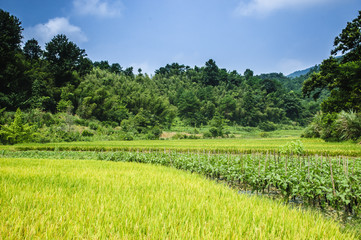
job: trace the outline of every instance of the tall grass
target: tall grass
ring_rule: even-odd
[[[66,160],[0,158],[0,239],[115,239],[119,238],[124,239],[355,239],[351,233],[342,232],[336,223],[326,220],[317,214],[288,208],[282,204],[265,199],[241,195],[236,192],[197,175],[159,166],[138,164],[134,163]]]

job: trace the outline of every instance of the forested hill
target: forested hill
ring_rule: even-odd
[[[290,78],[300,77],[300,76],[308,74],[308,73],[314,69],[319,67],[320,66],[316,65],[312,67],[311,67],[301,70],[296,71],[286,76]]]
[[[109,64],[108,61],[93,62],[86,56],[86,50],[81,49],[64,35],[57,35],[41,49],[36,39],[27,40],[21,48],[22,29],[20,20],[1,9],[1,18],[6,24],[1,24],[0,65],[0,88],[1,124],[10,123],[4,114],[19,109],[35,116],[40,112],[53,114],[64,113],[77,116],[85,120],[96,120],[109,123],[113,126],[119,126],[125,131],[145,132],[157,128],[163,129],[170,128],[176,122],[191,126],[230,124],[255,127],[259,126],[265,129],[272,129],[278,124],[305,125],[319,108],[319,104],[307,99],[303,99],[301,93],[301,85],[305,78],[303,77],[292,79],[286,77],[281,73],[264,74],[257,76],[248,68],[243,74],[228,69],[220,68],[212,58],[202,66],[190,67],[182,64],[174,63],[161,67],[151,76],[142,73],[141,69],[134,70],[131,66],[124,69],[117,63]]]

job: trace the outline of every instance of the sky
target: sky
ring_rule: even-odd
[[[361,7],[361,0],[151,0],[6,0],[0,0],[0,8],[19,18],[23,28],[23,43],[32,38],[36,39],[43,48],[56,34],[64,34],[86,52],[91,61],[107,60],[110,64],[118,63],[124,68],[132,66],[135,71],[139,68],[151,75],[156,69],[175,62],[193,67],[197,65],[199,67],[204,66],[209,59],[213,59],[219,67],[231,71],[235,70],[243,74],[246,69],[250,69],[257,74],[274,72],[287,74],[313,66],[328,58],[333,47],[334,38],[339,35],[348,22],[356,18]]]

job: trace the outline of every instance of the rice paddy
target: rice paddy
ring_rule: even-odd
[[[163,149],[173,150],[185,152],[191,151],[192,152],[212,151],[221,152],[233,152],[237,153],[246,152],[264,152],[278,150],[280,146],[292,141],[300,140],[303,144],[307,153],[310,154],[319,154],[334,156],[361,156],[361,145],[353,142],[326,142],[320,139],[307,139],[292,137],[288,138],[269,138],[247,139],[192,139],[170,140],[158,140],[112,141],[108,141],[57,143],[35,144],[36,143],[13,145],[15,146],[0,146],[0,149],[19,150],[59,150],[82,151],[117,151],[124,150],[126,151],[140,149],[156,150]]]
[[[236,191],[197,175],[167,167],[148,164],[86,160],[10,158],[0,156],[0,239],[71,239],[75,238],[86,239],[355,239],[354,235],[341,229],[337,223],[326,219],[317,213],[292,209],[279,202],[240,194]]]

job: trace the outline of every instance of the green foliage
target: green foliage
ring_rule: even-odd
[[[225,123],[224,119],[221,114],[217,111],[215,115],[211,121],[210,124],[211,128],[209,130],[210,134],[211,132],[212,137],[216,137],[220,136],[221,137],[223,136],[223,132]]]
[[[334,55],[335,55],[339,52],[340,52],[345,55],[343,59],[343,63],[344,62],[356,61],[361,60],[361,30],[360,32],[361,26],[361,11],[359,11],[359,13],[358,17],[353,20],[352,22],[348,22],[347,25],[337,37],[335,38],[334,43],[335,48],[330,52]]]
[[[280,73],[263,74],[257,77],[249,68],[243,74],[218,67],[214,59],[209,59],[203,66],[194,68],[178,63],[169,64],[156,70],[155,76],[144,75],[139,68],[138,74],[134,75],[132,66],[124,69],[117,63],[110,64],[106,60],[92,63],[86,56],[85,50],[81,49],[64,35],[57,35],[45,45],[45,50],[41,49],[36,39],[32,39],[26,42],[22,52],[20,46],[22,28],[19,19],[2,10],[1,17],[7,25],[1,25],[0,61],[5,61],[0,66],[0,106],[12,112],[19,108],[31,112],[33,108],[43,112],[75,114],[86,121],[98,120],[109,127],[122,126],[122,132],[146,136],[156,125],[161,129],[170,129],[174,126],[175,118],[182,120],[176,124],[196,127],[211,124],[213,137],[226,135],[219,125],[212,123],[221,116],[226,124],[256,127],[260,126],[265,129],[272,128],[269,123],[303,125],[307,122],[309,117],[318,110],[318,104],[314,105],[310,104],[310,99],[300,100],[299,85],[302,79],[297,79],[297,85]],[[358,63],[349,63],[339,68],[345,73],[343,77],[352,84],[353,90],[344,105],[354,106],[360,99],[357,89],[357,69],[361,69]],[[338,93],[331,92],[333,102],[339,99]],[[325,104],[325,108],[332,108]],[[64,124],[70,126],[69,122]]]
[[[8,125],[2,125],[0,132],[0,139],[3,144],[14,144],[19,143],[28,142],[32,140],[34,136],[34,130],[33,126],[29,125],[30,124],[24,122],[23,117],[23,115],[20,109],[18,109],[15,114],[15,117],[13,122]]]
[[[304,153],[305,152],[305,148],[303,144],[300,140],[295,141],[288,142],[284,145],[280,146],[279,151],[280,153],[285,154],[291,154],[300,155]]]
[[[338,115],[335,123],[338,134],[342,140],[354,140],[354,141],[360,138],[361,136],[361,115],[359,112],[358,114],[354,111],[344,112],[346,111],[341,111]]]
[[[320,137],[328,141],[356,140],[361,137],[361,118],[360,114],[354,111],[345,112],[344,110],[339,113],[329,113],[325,114],[323,113],[319,113],[315,116],[313,120],[305,130],[301,137],[306,137],[310,138],[315,137]]]
[[[328,113],[352,110],[359,111],[361,110],[361,97],[360,93],[361,89],[361,49],[360,45],[361,39],[360,29],[361,23],[361,10],[359,16],[350,23],[348,23],[346,27],[339,36],[335,38],[334,44],[335,48],[330,52],[334,55],[341,51],[344,55],[340,60],[332,57],[323,61],[320,67],[320,72],[312,74],[304,83],[302,91],[305,96],[312,96],[316,99],[319,97],[323,89],[328,89],[330,92],[330,96],[322,102],[321,108],[323,112]]]
[[[315,119],[307,129],[303,136],[308,137],[319,137],[329,140],[346,140],[350,139],[355,140],[360,137],[360,119],[354,111],[361,111],[361,49],[360,45],[361,39],[360,29],[361,23],[361,11],[359,11],[359,16],[351,22],[347,23],[346,28],[342,30],[341,34],[335,38],[334,45],[335,48],[330,52],[334,55],[340,52],[345,55],[338,59],[331,57],[322,62],[319,73],[313,73],[304,83],[302,90],[304,95],[311,96],[316,99],[321,95],[323,89],[329,90],[330,94],[327,99],[323,100],[321,106],[322,112],[321,121]],[[345,111],[351,111],[348,113]]]
[[[21,33],[23,29],[21,26],[20,20],[16,17],[10,14],[2,9],[0,9],[0,72],[0,77],[6,68],[8,64],[14,61],[15,53],[20,49],[20,45],[22,37]],[[2,78],[0,82],[2,88],[7,85]]]
[[[92,131],[84,130],[81,134],[81,136],[88,137],[90,137],[94,136],[94,133],[90,132]]]
[[[51,72],[55,75],[55,83],[57,87],[63,86],[68,83],[76,85],[78,84],[77,78],[72,74],[73,71],[77,71],[81,69],[84,62],[83,59],[85,58],[86,54],[84,49],[80,49],[76,44],[68,40],[68,39],[64,34],[59,34],[54,37],[49,43],[46,43],[46,50],[44,54],[45,59],[50,63],[49,67]],[[90,70],[83,72],[85,73],[89,72]]]
[[[266,122],[261,122],[258,127],[262,130],[267,132],[271,131],[275,131],[277,129],[277,125],[272,122],[268,121],[264,121]]]
[[[25,57],[31,60],[38,60],[42,57],[43,53],[40,46],[39,47],[38,41],[34,39],[29,39],[25,44],[23,50]]]

